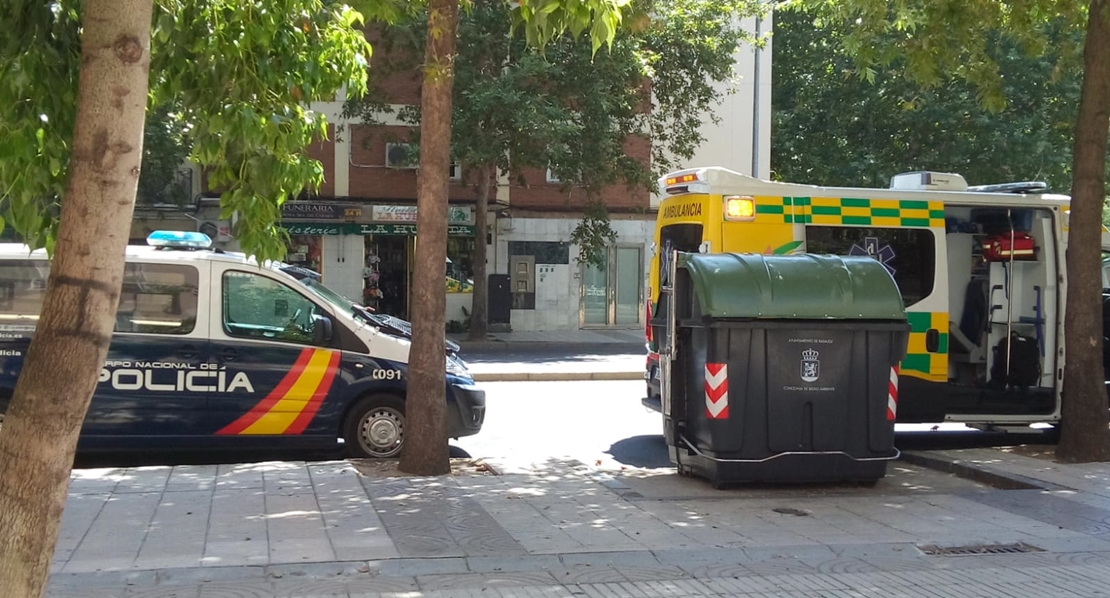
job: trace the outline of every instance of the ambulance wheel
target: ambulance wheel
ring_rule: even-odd
[[[404,403],[401,399],[390,395],[375,395],[361,399],[350,411],[344,427],[344,441],[350,456],[358,458],[385,458],[396,457],[400,452],[403,445],[405,428]]]

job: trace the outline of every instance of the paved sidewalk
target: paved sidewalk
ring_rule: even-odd
[[[891,464],[890,475],[873,488],[847,486],[763,487],[718,492],[701,480],[680,478],[667,470],[603,470],[555,460],[492,475],[470,468],[439,478],[401,477],[345,462],[162,467],[74,472],[49,591],[50,597],[389,596],[397,598],[495,596],[573,597],[742,596],[754,598],[969,597],[1106,597],[1110,580],[1110,464],[1062,465],[987,448],[931,453],[947,461],[1018,477],[1044,489],[1002,490],[903,462]],[[950,547],[1006,544],[1005,553],[939,557],[925,553],[931,546]]]

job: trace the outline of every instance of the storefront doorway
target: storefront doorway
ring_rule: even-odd
[[[582,327],[635,327],[642,323],[643,247],[639,245],[616,245],[608,248],[603,266],[599,267],[592,264],[583,264],[581,272],[581,294],[580,323]]]
[[[416,240],[416,206],[339,204],[327,202],[289,202],[283,209],[283,226],[291,236],[286,260],[319,272],[324,283],[346,297],[386,314],[410,320],[412,311],[411,296]],[[456,300],[448,303],[448,319],[464,320],[468,312],[473,273],[472,267],[475,235],[472,208],[465,206],[450,206],[449,211],[447,262],[450,266],[444,290]]]
[[[415,236],[400,236],[373,235],[365,237],[366,270],[365,275],[364,303],[379,312],[408,320],[410,308],[408,292],[411,286]]]

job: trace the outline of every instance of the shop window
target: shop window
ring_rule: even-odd
[[[291,235],[288,246],[285,260],[289,263],[307,268],[320,273],[322,237],[309,235]]]
[[[474,273],[474,262],[473,258],[476,241],[474,237],[449,237],[447,243],[447,285],[450,292],[472,292]]]
[[[907,307],[917,303],[932,293],[935,279],[935,238],[933,232],[924,228],[893,228],[825,226],[807,226],[806,231],[806,251],[813,254],[858,255],[870,256],[881,262],[892,275],[898,286]]]

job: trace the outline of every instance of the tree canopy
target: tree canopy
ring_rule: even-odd
[[[1061,412],[1062,430],[1056,457],[1066,461],[1110,460],[1110,440],[1102,359],[1103,345],[1100,295],[1101,217],[1106,196],[1107,140],[1110,116],[1110,3],[1106,0],[916,0],[792,0],[782,6],[807,8],[821,19],[850,25],[838,42],[854,62],[861,79],[875,81],[878,69],[895,66],[911,81],[937,92],[951,81],[971,85],[980,104],[995,113],[1012,103],[1002,65],[1016,47],[1032,57],[1054,51],[1062,68],[1079,63],[1083,79],[1075,105],[1070,175],[1071,203],[1064,225],[1067,229],[1065,346]]]
[[[323,115],[312,113],[306,103],[313,99],[328,99],[344,86],[354,95],[364,88],[369,47],[358,28],[362,16],[350,8],[307,0],[237,2],[234,6],[219,0],[165,1],[155,5],[152,32],[149,107],[155,114],[172,104],[180,120],[190,125],[193,143],[190,159],[209,170],[210,183],[224,190],[221,203],[225,212],[242,214],[236,234],[243,248],[266,259],[284,255],[283,237],[274,225],[280,213],[279,203],[321,180],[322,168],[302,151],[314,138],[327,133]],[[33,246],[47,245],[57,226],[56,213],[43,207],[63,201],[71,148],[68,141],[75,123],[80,42],[79,3],[66,1],[51,5],[32,2],[9,4],[7,14],[0,14],[0,22],[11,25],[0,53],[0,130],[5,132],[0,143],[0,194],[9,198],[5,218]]]
[[[843,42],[854,26],[831,18],[817,18],[809,11],[782,11],[776,15],[774,41],[772,168],[777,179],[810,184],[885,187],[894,173],[918,170],[960,172],[972,185],[1023,180],[1042,180],[1059,193],[1068,191],[1071,182],[1072,136],[1083,70],[1064,49],[1078,45],[1078,34],[1060,22],[1045,30],[1052,39],[1043,54],[1031,55],[1015,41],[996,30],[987,34],[995,40],[988,49],[1001,74],[999,91],[1006,102],[994,111],[983,104],[975,85],[965,80],[948,78],[929,88],[907,76],[908,61],[902,57],[873,68],[865,79]]]
[[[720,84],[732,80],[737,51],[744,44],[761,43],[741,25],[741,20],[763,12],[767,7],[753,0],[665,0],[652,3],[650,15],[640,6],[630,7],[639,16],[617,31],[607,49],[596,53],[597,43],[584,43],[569,33],[549,38],[541,49],[513,36],[507,21],[508,7],[497,3],[477,4],[461,15],[459,53],[456,60],[452,130],[452,155],[476,185],[490,164],[502,174],[517,175],[526,167],[548,168],[567,189],[580,189],[593,208],[576,235],[586,259],[594,259],[611,238],[604,207],[597,198],[602,188],[616,184],[653,191],[656,180],[679,160],[690,157],[703,139],[699,128],[707,114],[716,123],[714,110],[722,95]],[[383,45],[403,47],[410,56],[420,55],[423,23],[413,20],[408,25],[383,29]],[[389,100],[372,91],[369,95],[348,105],[348,113],[372,122]],[[637,138],[650,141],[650,160],[629,156],[627,142]],[[417,106],[402,110],[401,119],[416,127],[422,118]],[[390,70],[413,69],[413,65],[391,60]]]

